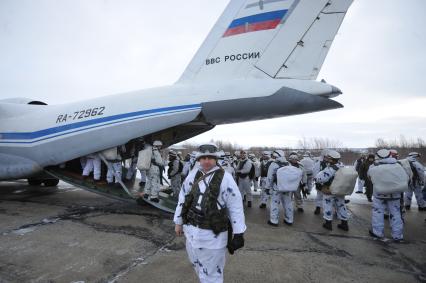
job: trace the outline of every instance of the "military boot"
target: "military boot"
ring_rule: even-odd
[[[337,226],[340,230],[341,229],[345,231],[348,231],[349,230],[348,223],[346,220],[342,220],[340,225],[339,223]]]
[[[252,201],[248,201],[247,203],[247,207],[250,208],[252,207]]]
[[[320,209],[321,211],[320,207],[316,207],[316,208],[314,212],[315,215],[319,215],[320,213]]]
[[[326,220],[324,224],[323,225],[324,228],[331,231],[332,229],[332,221]]]

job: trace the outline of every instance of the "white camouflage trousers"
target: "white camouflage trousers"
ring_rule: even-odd
[[[109,164],[106,178],[108,183],[113,183],[115,178],[115,183],[116,183],[120,182],[117,180],[120,179],[121,181],[122,175],[122,166],[121,162],[109,162]]]
[[[254,191],[257,191],[259,188],[259,180],[255,180],[257,179],[255,178],[252,180]]]
[[[384,212],[386,208],[389,211],[390,217],[389,217],[391,229],[392,238],[396,240],[403,239],[403,222],[401,217],[400,206],[400,199],[388,199],[380,199],[373,197],[372,218],[372,229],[374,234],[380,237],[384,237]]]
[[[101,161],[99,156],[97,156],[93,158],[87,158],[87,159],[82,175],[85,176],[89,176],[89,174],[93,171],[94,180],[100,180],[101,174]]]
[[[361,180],[358,176],[357,181],[357,192],[361,192],[362,194],[364,186],[365,182],[364,180]]]
[[[242,197],[246,196],[246,200],[248,201],[252,201],[251,183],[251,180],[248,178],[250,177],[242,178],[239,177],[238,180],[238,186]]]
[[[186,241],[186,248],[189,259],[201,283],[222,283],[225,263],[225,254],[226,248],[218,249],[193,248],[189,241]]]
[[[265,177],[261,177],[260,180],[261,194],[260,196],[261,200],[261,204],[267,204],[270,198],[270,194],[269,194],[266,192],[267,188],[267,178]]]
[[[295,200],[296,208],[303,208],[303,200],[302,195],[301,188],[300,185],[296,192],[293,192],[294,200]]]
[[[334,213],[333,212],[333,206],[336,210],[338,219],[347,221],[348,219],[348,215],[346,207],[344,200],[344,196],[324,195],[323,196],[323,211],[324,209],[323,217],[325,220],[332,221]]]
[[[152,165],[148,171],[147,173],[146,184],[144,190],[145,194],[149,195],[152,198],[158,198],[159,193],[161,189],[160,176],[160,170],[158,166]]]
[[[404,205],[406,206],[411,205],[413,194],[413,192],[416,198],[417,202],[417,203],[419,207],[425,207],[426,205],[425,201],[423,198],[422,187],[418,185],[416,186],[410,184],[409,188],[407,192],[405,192]]]
[[[284,192],[272,191],[272,194],[270,210],[270,222],[277,224],[279,223],[280,205],[281,204],[282,204],[284,211],[284,217],[285,221],[289,223],[293,223],[294,217],[294,212],[292,200],[292,192]]]
[[[318,207],[322,208],[323,206],[323,193],[319,190],[317,190],[317,193],[315,201],[316,207]]]

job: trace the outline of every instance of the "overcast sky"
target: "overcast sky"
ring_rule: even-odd
[[[173,84],[179,77],[227,4],[229,0],[165,0],[159,1],[123,0],[0,0],[0,99],[14,97],[26,97],[56,104],[164,85]],[[426,93],[424,87],[426,83],[426,0],[355,0],[335,40],[318,79],[324,79],[331,84],[341,88],[344,94],[335,99],[345,105],[343,109],[270,120],[222,126],[190,140],[196,142],[208,141],[212,138],[225,140],[245,146],[295,146],[300,138],[320,137],[340,140],[346,147],[362,147],[373,146],[377,138],[393,139],[403,135],[407,138],[426,137]]]

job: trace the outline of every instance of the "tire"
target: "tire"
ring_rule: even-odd
[[[27,180],[29,185],[32,186],[39,186],[41,185],[43,181],[41,180],[33,179],[29,179]]]
[[[46,187],[53,187],[58,185],[59,181],[58,179],[46,179],[48,180],[44,180],[43,182]]]

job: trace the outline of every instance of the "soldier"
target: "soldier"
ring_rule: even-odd
[[[299,161],[303,166],[306,174],[307,180],[306,185],[307,189],[306,193],[309,195],[312,189],[313,185],[313,178],[314,178],[313,174],[314,162],[312,158],[311,157],[311,153],[308,151],[307,150],[303,156],[303,159]]]
[[[293,221],[293,206],[291,197],[292,193],[290,192],[282,192],[278,191],[277,182],[277,171],[281,168],[289,165],[285,157],[284,151],[280,150],[275,150],[272,155],[275,159],[269,166],[267,175],[268,187],[272,195],[271,197],[270,218],[267,223],[272,226],[277,227],[279,220],[279,207],[282,202],[285,216],[284,223],[288,225],[292,225]]]
[[[95,153],[87,155],[86,163],[82,174],[83,180],[87,179],[87,178],[92,171],[93,171],[93,176],[96,183],[100,182],[101,174],[101,160],[98,154],[99,153]]]
[[[162,146],[162,142],[158,140],[153,142],[152,152],[151,165],[147,173],[147,181],[145,186],[144,191],[143,197],[146,199],[150,198],[151,202],[159,202],[158,196],[161,189],[161,182],[162,174],[164,167],[164,162],[160,151]]]
[[[374,164],[375,158],[374,154],[369,154],[362,164],[360,166],[358,171],[359,177],[365,185],[366,191],[365,193],[369,202],[372,202],[373,186],[370,179],[368,178],[367,173],[370,167],[370,166]]]
[[[348,215],[346,207],[345,202],[344,196],[340,196],[332,195],[331,194],[329,189],[336,173],[343,165],[339,163],[341,157],[339,152],[330,149],[327,153],[327,159],[329,163],[326,168],[321,171],[316,175],[315,180],[320,184],[322,188],[323,198],[323,206],[324,210],[323,217],[325,219],[325,223],[323,225],[324,229],[332,230],[333,210],[333,206],[336,210],[338,219],[341,219],[341,224],[338,224],[337,227],[345,231],[349,231],[348,222]]]
[[[307,176],[306,171],[303,165],[299,162],[299,158],[297,154],[290,154],[288,160],[292,166],[296,167],[302,170],[302,178],[300,183],[296,192],[292,193],[295,201],[296,207],[298,212],[304,212],[303,205],[303,199],[302,195],[306,197],[306,190]]]
[[[362,195],[363,191],[365,180],[360,177],[361,173],[360,170],[362,165],[365,161],[366,157],[364,153],[362,154],[361,154],[360,158],[357,159],[354,164],[355,169],[357,172],[359,176],[357,179],[357,189],[355,193],[359,194],[361,193]]]
[[[386,169],[387,171],[391,170],[391,176],[397,176],[397,179],[406,184],[408,183],[408,176],[402,167],[394,166],[397,164],[397,160],[391,156],[391,152],[386,149],[381,149],[376,154],[379,160],[377,164],[371,166],[368,172],[368,175],[372,182],[374,191],[372,214],[372,230],[368,230],[370,235],[377,238],[384,238],[384,214],[385,210],[388,210],[390,215],[390,223],[392,232],[392,236],[395,242],[399,242],[403,241],[403,223],[400,210],[400,203],[401,193],[397,192],[388,194],[381,194],[377,192],[377,188],[382,180],[380,179],[388,177],[381,172],[375,175],[375,171]],[[372,178],[373,175],[377,176],[379,178]],[[386,182],[386,186],[389,187],[389,182]]]
[[[176,236],[186,235],[186,248],[189,259],[195,270],[201,282],[223,282],[226,247],[231,254],[238,249],[244,246],[244,239],[243,234],[246,229],[245,220],[241,196],[238,188],[232,176],[217,165],[217,147],[212,144],[200,145],[197,157],[200,163],[200,169],[192,171],[185,180],[179,195],[179,199],[174,216]]]
[[[173,194],[176,198],[179,195],[179,191],[181,186],[181,173],[183,169],[183,166],[181,162],[178,157],[177,153],[175,151],[171,150],[170,149],[169,154],[168,175],[169,180],[170,178],[171,184],[171,189],[173,190]]]
[[[188,175],[194,168],[196,165],[196,156],[197,152],[195,151],[194,151],[190,153],[185,160],[185,163],[182,172],[182,176],[184,180]]]
[[[240,157],[241,159],[237,167],[236,172],[238,180],[238,186],[240,190],[241,195],[243,196],[243,200],[247,200],[247,207],[251,208],[252,204],[252,196],[250,180],[249,174],[252,169],[252,162],[247,158],[247,154],[244,150],[240,150]]]
[[[418,206],[419,211],[426,211],[426,203],[423,198],[422,189],[425,184],[424,179],[425,181],[425,176],[424,169],[423,165],[418,161],[420,154],[416,152],[410,152],[407,158],[410,163],[411,168],[413,173],[413,176],[410,183],[408,192],[405,193],[405,206],[406,210],[410,210],[413,193],[415,194]]]
[[[268,201],[270,197],[270,191],[268,186],[267,175],[269,167],[273,161],[271,159],[270,154],[268,151],[264,151],[263,154],[260,167],[261,171],[260,179],[261,197],[261,203],[259,207],[259,208],[264,209],[265,209]]]
[[[116,184],[120,186],[121,188],[121,185],[119,185],[119,179],[121,182],[122,178],[122,152],[126,151],[124,144],[123,146],[115,147],[116,153],[115,159],[107,159],[108,163],[108,169],[106,177],[108,185],[110,186],[114,186]],[[115,178],[115,182],[114,184],[114,180]]]
[[[252,181],[254,190],[256,193],[259,187],[260,168],[260,163],[256,157],[255,154],[251,153],[249,154],[249,158],[252,163],[254,167],[254,175],[253,179],[250,180]]]
[[[313,171],[313,175],[316,176],[320,171],[324,170],[327,166],[327,161],[328,163],[327,157],[328,149],[323,149],[320,156],[316,161],[314,165]],[[315,215],[319,215],[321,211],[321,207],[323,206],[323,193],[321,192],[322,188],[322,187],[321,183],[315,182],[315,187],[317,191],[317,195],[315,201],[316,207],[314,213]]]

